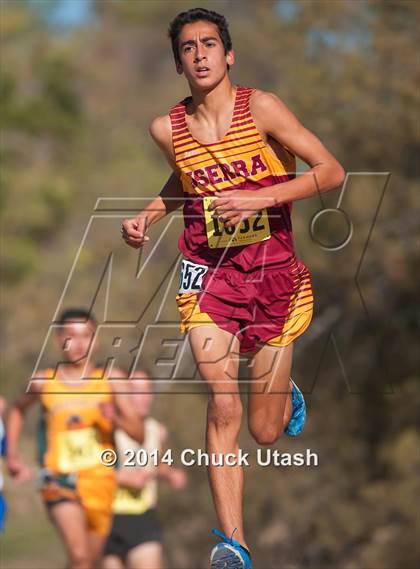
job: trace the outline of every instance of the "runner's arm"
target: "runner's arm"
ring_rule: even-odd
[[[332,154],[313,133],[303,126],[297,118],[277,96],[271,93],[256,90],[251,99],[251,111],[253,115],[258,129],[266,137],[271,137],[284,146],[310,166],[310,170],[288,182],[272,186],[269,195],[273,196],[276,205],[312,196],[319,192],[329,191],[337,187],[343,182],[345,175],[344,169]]]
[[[131,398],[131,388],[130,383],[126,380],[126,373],[121,369],[117,368],[112,373],[112,380],[110,380],[113,393],[113,402],[115,407],[115,411],[112,415],[112,420],[115,428],[119,428],[125,431],[133,439],[140,443],[144,442],[144,420],[137,413]]]
[[[148,220],[147,225],[149,226],[176,210],[184,203],[182,183],[177,172],[173,172],[170,176],[159,194],[139,215],[140,216],[146,215]]]
[[[30,391],[25,393],[20,396],[11,407],[7,417],[6,434],[7,441],[6,450],[6,461],[8,470],[10,474],[15,480],[20,481],[26,480],[29,476],[29,470],[21,459],[18,449],[26,412],[29,407],[39,400],[39,391],[40,387],[35,384],[31,384]]]
[[[116,475],[118,485],[129,489],[138,490],[144,487],[147,482],[155,476],[153,469],[149,468],[141,467],[122,467],[117,470]]]
[[[140,247],[150,239],[146,234],[149,227],[167,215],[171,213],[183,205],[184,201],[183,196],[183,188],[180,178],[180,174],[176,166],[172,142],[171,124],[169,115],[161,117],[157,117],[151,124],[149,129],[151,136],[163,153],[173,171],[161,191],[159,195],[134,218],[125,220],[122,227],[122,235],[127,244],[135,248]]]
[[[180,173],[176,165],[175,156],[172,140],[172,132],[171,121],[169,115],[156,117],[152,122],[149,128],[150,134],[155,142],[162,152],[173,172],[172,173],[156,199],[160,205],[164,213],[158,219],[174,211],[184,204],[184,198],[183,189],[180,177]]]
[[[336,159],[315,135],[303,126],[291,111],[274,94],[256,90],[251,97],[250,104],[250,109],[256,125],[262,137],[266,140],[270,137],[291,151],[311,167],[308,171],[291,180],[253,191],[239,190],[216,192],[217,198],[209,205],[209,210],[215,210],[220,220],[228,227],[233,226],[250,217],[254,212],[267,207],[278,206],[334,189],[342,183],[345,177],[344,169]]]

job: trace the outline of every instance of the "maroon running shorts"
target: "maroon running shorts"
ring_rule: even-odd
[[[181,332],[187,332],[195,326],[214,325],[233,334],[239,339],[241,353],[254,351],[263,344],[278,347],[286,346],[304,332],[309,325],[313,315],[313,296],[310,272],[302,261],[294,257],[286,265],[260,268],[246,273],[230,267],[208,267],[183,259],[181,266],[181,280],[180,291],[176,298],[181,317]]]

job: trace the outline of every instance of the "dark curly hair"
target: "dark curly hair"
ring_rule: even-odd
[[[216,25],[224,47],[225,55],[232,49],[232,42],[227,22],[224,16],[214,11],[201,8],[195,8],[178,14],[170,24],[168,31],[168,35],[171,41],[174,57],[176,62],[180,63],[179,50],[179,35],[184,25],[187,24],[199,21],[206,21]]]
[[[59,325],[63,325],[70,321],[74,321],[81,322],[85,323],[90,321],[93,325],[95,329],[97,325],[97,321],[93,313],[84,308],[78,308],[70,308],[63,310],[59,317],[57,322]]]

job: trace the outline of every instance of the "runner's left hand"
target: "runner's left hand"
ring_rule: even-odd
[[[209,209],[210,211],[214,210],[220,220],[227,227],[235,226],[262,209],[275,205],[272,197],[267,197],[262,194],[261,190],[249,191],[251,190],[232,190],[232,191],[215,192],[216,199],[211,202]]]

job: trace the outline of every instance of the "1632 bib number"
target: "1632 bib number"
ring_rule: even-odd
[[[233,227],[226,227],[218,218],[214,211],[209,211],[209,205],[215,199],[209,196],[203,198],[203,204],[205,219],[208,244],[210,248],[222,248],[247,245],[259,242],[270,238],[271,234],[267,210],[265,208],[257,212],[239,224]]]

